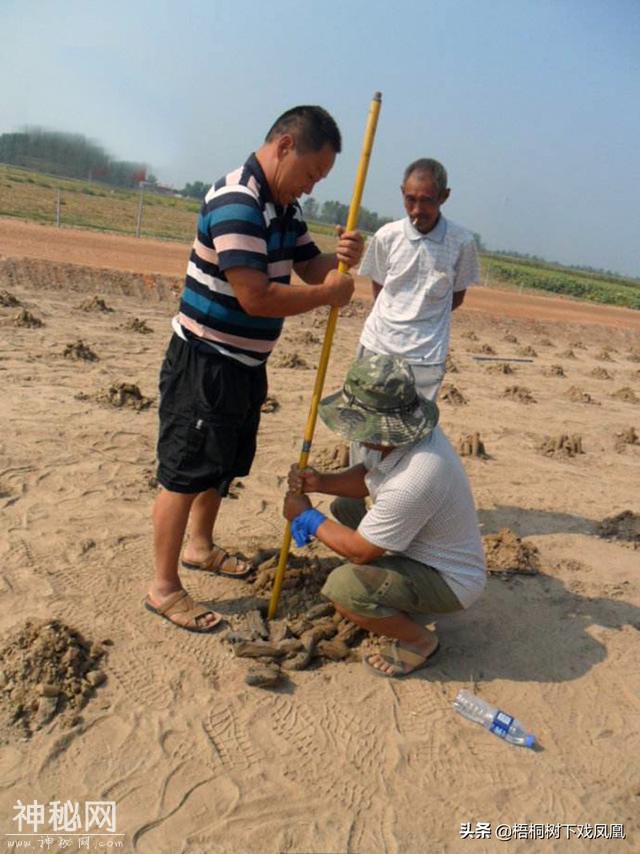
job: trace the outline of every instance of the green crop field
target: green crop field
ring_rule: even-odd
[[[578,271],[548,264],[537,264],[529,261],[487,254],[482,257],[483,279],[492,284],[504,284],[520,288],[543,290],[564,296],[601,303],[640,309],[640,281],[601,274]]]
[[[0,215],[56,224],[58,195],[59,196],[61,225],[94,229],[132,235],[136,233],[141,191],[114,188],[100,183],[54,177],[12,166],[0,165]],[[640,309],[640,281],[602,274],[583,272],[535,261],[485,253],[482,257],[482,280],[489,285],[545,290],[567,297]],[[184,241],[192,240],[200,204],[197,200],[162,194],[146,187],[140,234],[145,237]],[[335,229],[325,223],[310,222],[309,227],[322,251],[331,251],[335,245]]]

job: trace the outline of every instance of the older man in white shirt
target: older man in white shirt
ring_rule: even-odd
[[[358,356],[367,353],[394,355],[404,358],[412,367],[420,393],[429,399],[436,400],[444,375],[449,343],[451,312],[461,305],[468,287],[479,284],[480,274],[478,255],[474,236],[470,231],[446,219],[440,209],[450,195],[445,168],[435,159],[418,159],[406,168],[401,189],[407,217],[380,228],[371,240],[359,271],[372,280],[374,305],[361,334]]]

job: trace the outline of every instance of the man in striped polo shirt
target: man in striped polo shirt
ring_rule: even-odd
[[[341,148],[341,135],[333,118],[319,106],[300,106],[287,111],[276,120],[259,149],[240,167],[217,181],[206,195],[200,214],[179,311],[173,322],[173,334],[160,374],[160,427],[158,445],[158,481],[162,487],[153,508],[155,572],[144,607],[183,628],[198,632],[212,631],[222,616],[194,602],[182,587],[177,568],[187,523],[190,517],[190,537],[181,559],[183,567],[237,578],[247,574],[249,567],[213,543],[213,530],[222,497],[226,496],[232,479],[249,474],[254,455],[261,408],[267,393],[266,361],[279,336],[284,318],[324,306],[341,307],[348,303],[353,292],[353,278],[336,271],[339,260],[355,266],[362,256],[363,242],[360,233],[340,230],[336,254],[322,254],[309,235],[296,199],[328,175]],[[290,284],[292,269],[307,284]]]

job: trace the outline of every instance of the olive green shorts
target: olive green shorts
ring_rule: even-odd
[[[455,594],[437,570],[403,555],[386,554],[366,565],[346,563],[339,566],[329,575],[321,591],[324,596],[349,611],[365,617],[380,618],[394,616],[399,612],[422,614],[445,614],[461,610],[462,606]],[[339,498],[331,504],[332,515],[340,522],[355,530],[365,511],[363,501]]]

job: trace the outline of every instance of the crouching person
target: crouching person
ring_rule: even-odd
[[[384,677],[402,677],[424,666],[439,647],[438,637],[423,625],[433,614],[447,614],[467,608],[481,595],[486,579],[484,556],[472,493],[462,463],[438,425],[438,406],[417,393],[412,369],[402,358],[384,355],[368,355],[352,363],[342,390],[320,401],[319,415],[327,426],[349,441],[361,442],[367,450],[363,462],[339,473],[323,473],[294,465],[289,473],[289,492],[284,501],[284,516],[292,522],[292,534],[299,547],[315,537],[347,560],[330,574],[322,590],[343,616],[369,631],[390,639],[378,652],[365,658],[365,666]],[[337,496],[330,508],[336,522],[314,509],[306,494],[315,492]],[[370,510],[351,499],[371,496]]]

